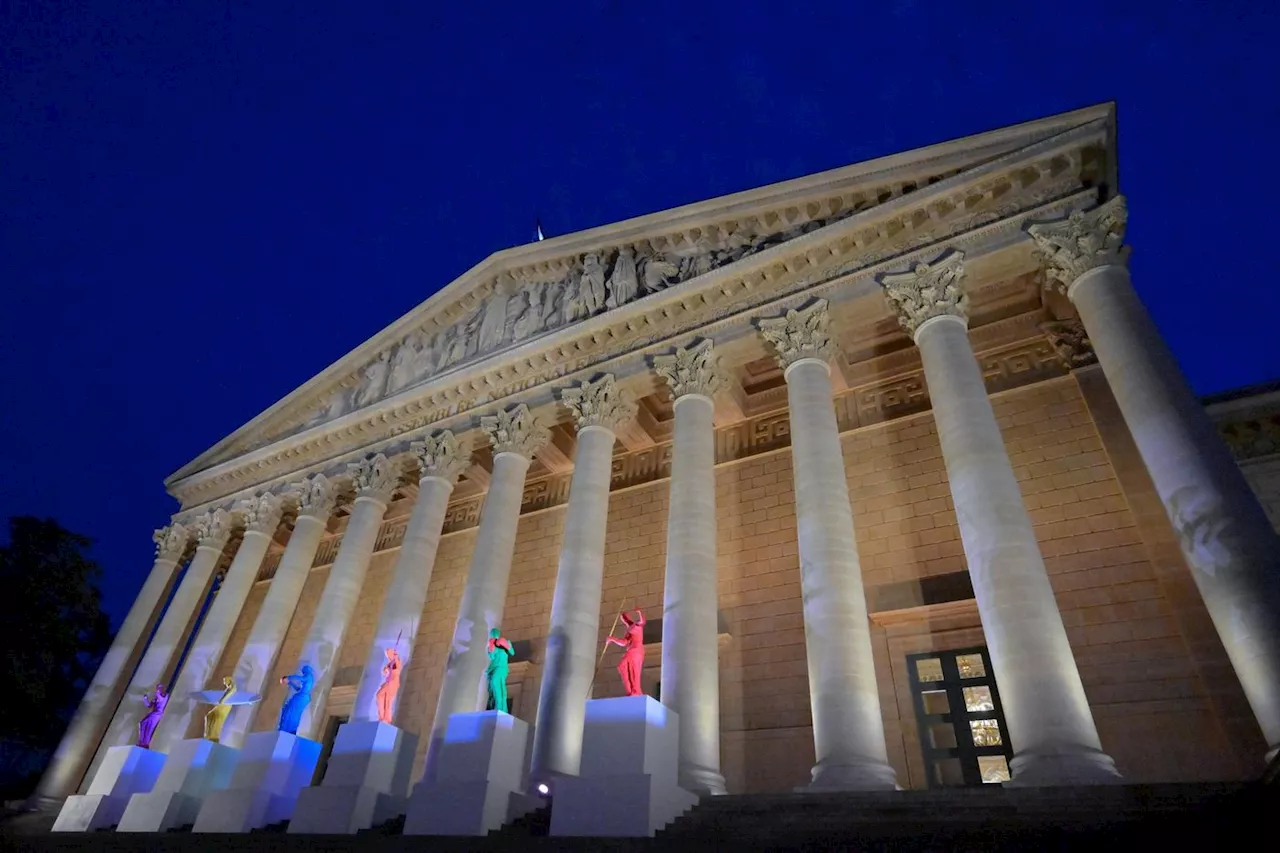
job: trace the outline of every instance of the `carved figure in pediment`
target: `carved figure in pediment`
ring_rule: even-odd
[[[478,329],[477,349],[481,352],[491,350],[501,343],[505,330],[510,296],[505,283],[499,283],[487,299],[481,311],[481,317]]]
[[[584,288],[582,284],[580,273],[572,273],[566,282],[563,294],[563,319],[566,324],[576,322],[584,317],[588,316],[587,303],[583,293]]]
[[[583,259],[583,270],[580,282],[579,293],[584,303],[587,315],[594,315],[604,308],[606,296],[605,280],[606,276],[603,260],[601,253],[593,252],[585,255]]]
[[[709,238],[705,234],[699,236],[693,246],[692,253],[680,261],[678,277],[682,280],[686,280],[704,274],[715,267],[715,257],[712,244]]]
[[[421,352],[420,346],[421,338],[420,333],[412,333],[399,346],[392,361],[387,389],[389,393],[399,390],[407,386],[416,378]]]
[[[639,287],[638,271],[633,247],[624,246],[619,249],[613,270],[607,283],[608,295],[605,301],[605,307],[612,309],[624,305],[636,297]]]
[[[483,315],[481,310],[477,309],[465,323],[464,327],[460,334],[464,335],[464,357],[468,358],[475,355],[479,352],[479,328]]]
[[[343,388],[338,388],[330,395],[315,414],[305,422],[305,426],[311,426],[337,418],[344,414],[348,411],[348,401],[351,389]]]
[[[758,251],[765,245],[768,239],[766,236],[755,234],[748,234],[742,231],[738,231],[729,235],[726,242],[728,247],[718,254],[717,264],[726,264],[734,262]]]
[[[465,356],[466,345],[465,324],[456,323],[440,333],[442,357],[439,363],[439,369],[444,369],[461,361]]]
[[[532,283],[525,286],[520,296],[523,302],[523,306],[513,325],[512,336],[514,341],[521,341],[533,335],[542,328],[543,312],[543,298],[546,288],[544,284]]]
[[[382,396],[385,390],[390,369],[390,362],[389,353],[384,351],[369,365],[363,370],[363,379],[355,395],[354,402],[356,408],[361,408],[374,402]]]
[[[646,293],[651,293],[659,291],[667,287],[670,282],[679,276],[679,267],[670,261],[664,255],[653,253],[645,253],[640,256],[639,269]]]

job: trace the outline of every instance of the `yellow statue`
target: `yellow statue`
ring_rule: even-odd
[[[232,705],[226,702],[236,691],[236,685],[231,677],[224,677],[223,681],[224,691],[218,702],[206,715],[204,721],[204,739],[217,743],[223,726],[232,709]]]

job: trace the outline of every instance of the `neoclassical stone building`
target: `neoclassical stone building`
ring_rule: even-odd
[[[167,681],[175,694],[152,748],[200,735],[200,710],[186,696],[229,675],[265,701],[227,724],[224,743],[273,726],[285,692],[278,678],[309,662],[319,683],[299,734],[330,742],[340,721],[372,718],[383,648],[396,643],[406,662],[394,723],[421,736],[416,777],[448,713],[476,710],[487,629],[499,626],[517,649],[509,683],[513,714],[535,724],[533,774],[576,772],[585,698],[620,695],[616,652],[600,653],[620,607],[648,614],[645,690],[679,713],[681,784],[702,792],[958,785],[1013,778],[1025,784],[1250,778],[1280,743],[1280,604],[1273,579],[1280,569],[1280,541],[1213,423],[1186,385],[1129,283],[1112,105],[1103,105],[496,253],[174,474],[165,485],[182,507],[158,533],[155,565],[38,791],[56,799],[82,788],[96,755],[133,738],[143,690]]]

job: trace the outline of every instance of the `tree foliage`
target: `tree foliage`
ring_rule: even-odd
[[[6,697],[0,704],[0,735],[10,745],[40,751],[54,747],[111,641],[108,616],[101,610],[100,567],[84,553],[92,543],[89,538],[70,532],[54,520],[15,515],[9,519],[9,543],[0,547],[0,647],[3,651],[0,674]]]

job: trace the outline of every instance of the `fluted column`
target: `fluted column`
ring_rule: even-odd
[[[907,273],[880,276],[888,298],[897,306],[901,323],[912,334],[920,352],[969,572],[1014,752],[1010,767],[1015,785],[1063,785],[1119,782],[1119,774],[1101,744],[1029,515],[986,391],[984,378],[967,336],[967,300],[961,288],[963,253],[953,250],[935,264],[919,264]]]
[[[299,736],[314,740],[320,736],[325,715],[327,696],[334,678],[347,632],[359,599],[382,520],[399,478],[398,467],[380,453],[372,457],[348,466],[356,493],[346,529],[323,590],[300,656],[300,662],[312,666],[316,678],[311,700],[304,713],[298,731]]]
[[[493,471],[477,531],[475,548],[470,564],[441,687],[428,750],[425,778],[433,779],[436,751],[451,714],[479,711],[483,674],[488,662],[487,643],[489,630],[500,627],[513,555],[526,474],[534,455],[549,439],[548,431],[535,420],[527,405],[481,418],[481,428],[494,449]]]
[[[165,595],[189,541],[188,531],[179,523],[155,531],[156,556],[153,567],[89,685],[69,725],[53,755],[32,797],[35,805],[62,800],[75,792],[122,695],[134,661],[141,655],[140,647],[164,602]]]
[[[663,609],[661,702],[676,712],[679,720],[679,784],[688,790],[705,794],[725,794],[724,779],[720,771],[718,617],[713,410],[713,396],[724,382],[709,339],[654,360],[654,370],[667,382],[675,402]]]
[[[158,683],[165,684],[171,695],[176,666],[188,638],[188,632],[209,588],[212,574],[228,541],[233,521],[232,516],[220,508],[198,517],[191,526],[197,544],[196,551],[142,659],[134,672],[130,685],[114,716],[95,758],[95,766],[110,746],[136,743],[137,724],[146,710],[141,701],[142,694],[152,692]]]
[[[1131,284],[1123,239],[1127,216],[1124,197],[1118,196],[1086,213],[1076,212],[1060,222],[1032,225],[1027,230],[1042,252],[1051,285],[1063,290],[1076,308],[1124,418],[1179,540],[1195,581],[1269,746],[1268,759],[1280,751],[1280,572],[1280,540],[1206,412],[1183,377],[1176,362]]]
[[[866,604],[841,444],[835,415],[829,363],[834,351],[828,333],[827,303],[822,299],[802,311],[789,310],[784,317],[759,321],[760,332],[773,346],[787,383],[795,501],[810,694],[816,762],[812,770],[811,789],[895,789],[895,773],[889,765]]]
[[[385,649],[395,647],[401,655],[401,679],[407,674],[423,609],[425,604],[449,499],[458,477],[470,463],[471,451],[461,447],[452,432],[445,432],[411,444],[411,452],[419,465],[419,492],[411,514],[358,687],[352,714],[352,720],[377,720],[376,694],[382,682],[381,669],[385,661]]]
[[[281,648],[335,505],[338,493],[336,486],[321,473],[311,477],[288,487],[288,493],[297,503],[297,517],[285,550],[255,619],[235,670],[234,678],[241,691],[265,695]],[[224,725],[220,741],[230,746],[239,747],[252,728],[261,702],[236,708]]]
[[[193,642],[190,647],[181,672],[175,682],[167,708],[152,741],[152,749],[166,753],[185,737],[193,717],[208,710],[194,697],[195,692],[220,686],[222,676],[231,673],[214,673],[212,668],[217,665],[258,573],[280,519],[282,506],[278,496],[268,493],[240,503],[232,514],[242,518],[245,527],[241,543]]]
[[[605,542],[615,431],[636,414],[636,405],[626,398],[610,373],[593,382],[587,380],[562,391],[561,399],[574,415],[578,437],[544,661],[532,755],[531,780],[536,783],[558,775],[577,775],[580,768],[586,703],[595,672],[604,568]]]

